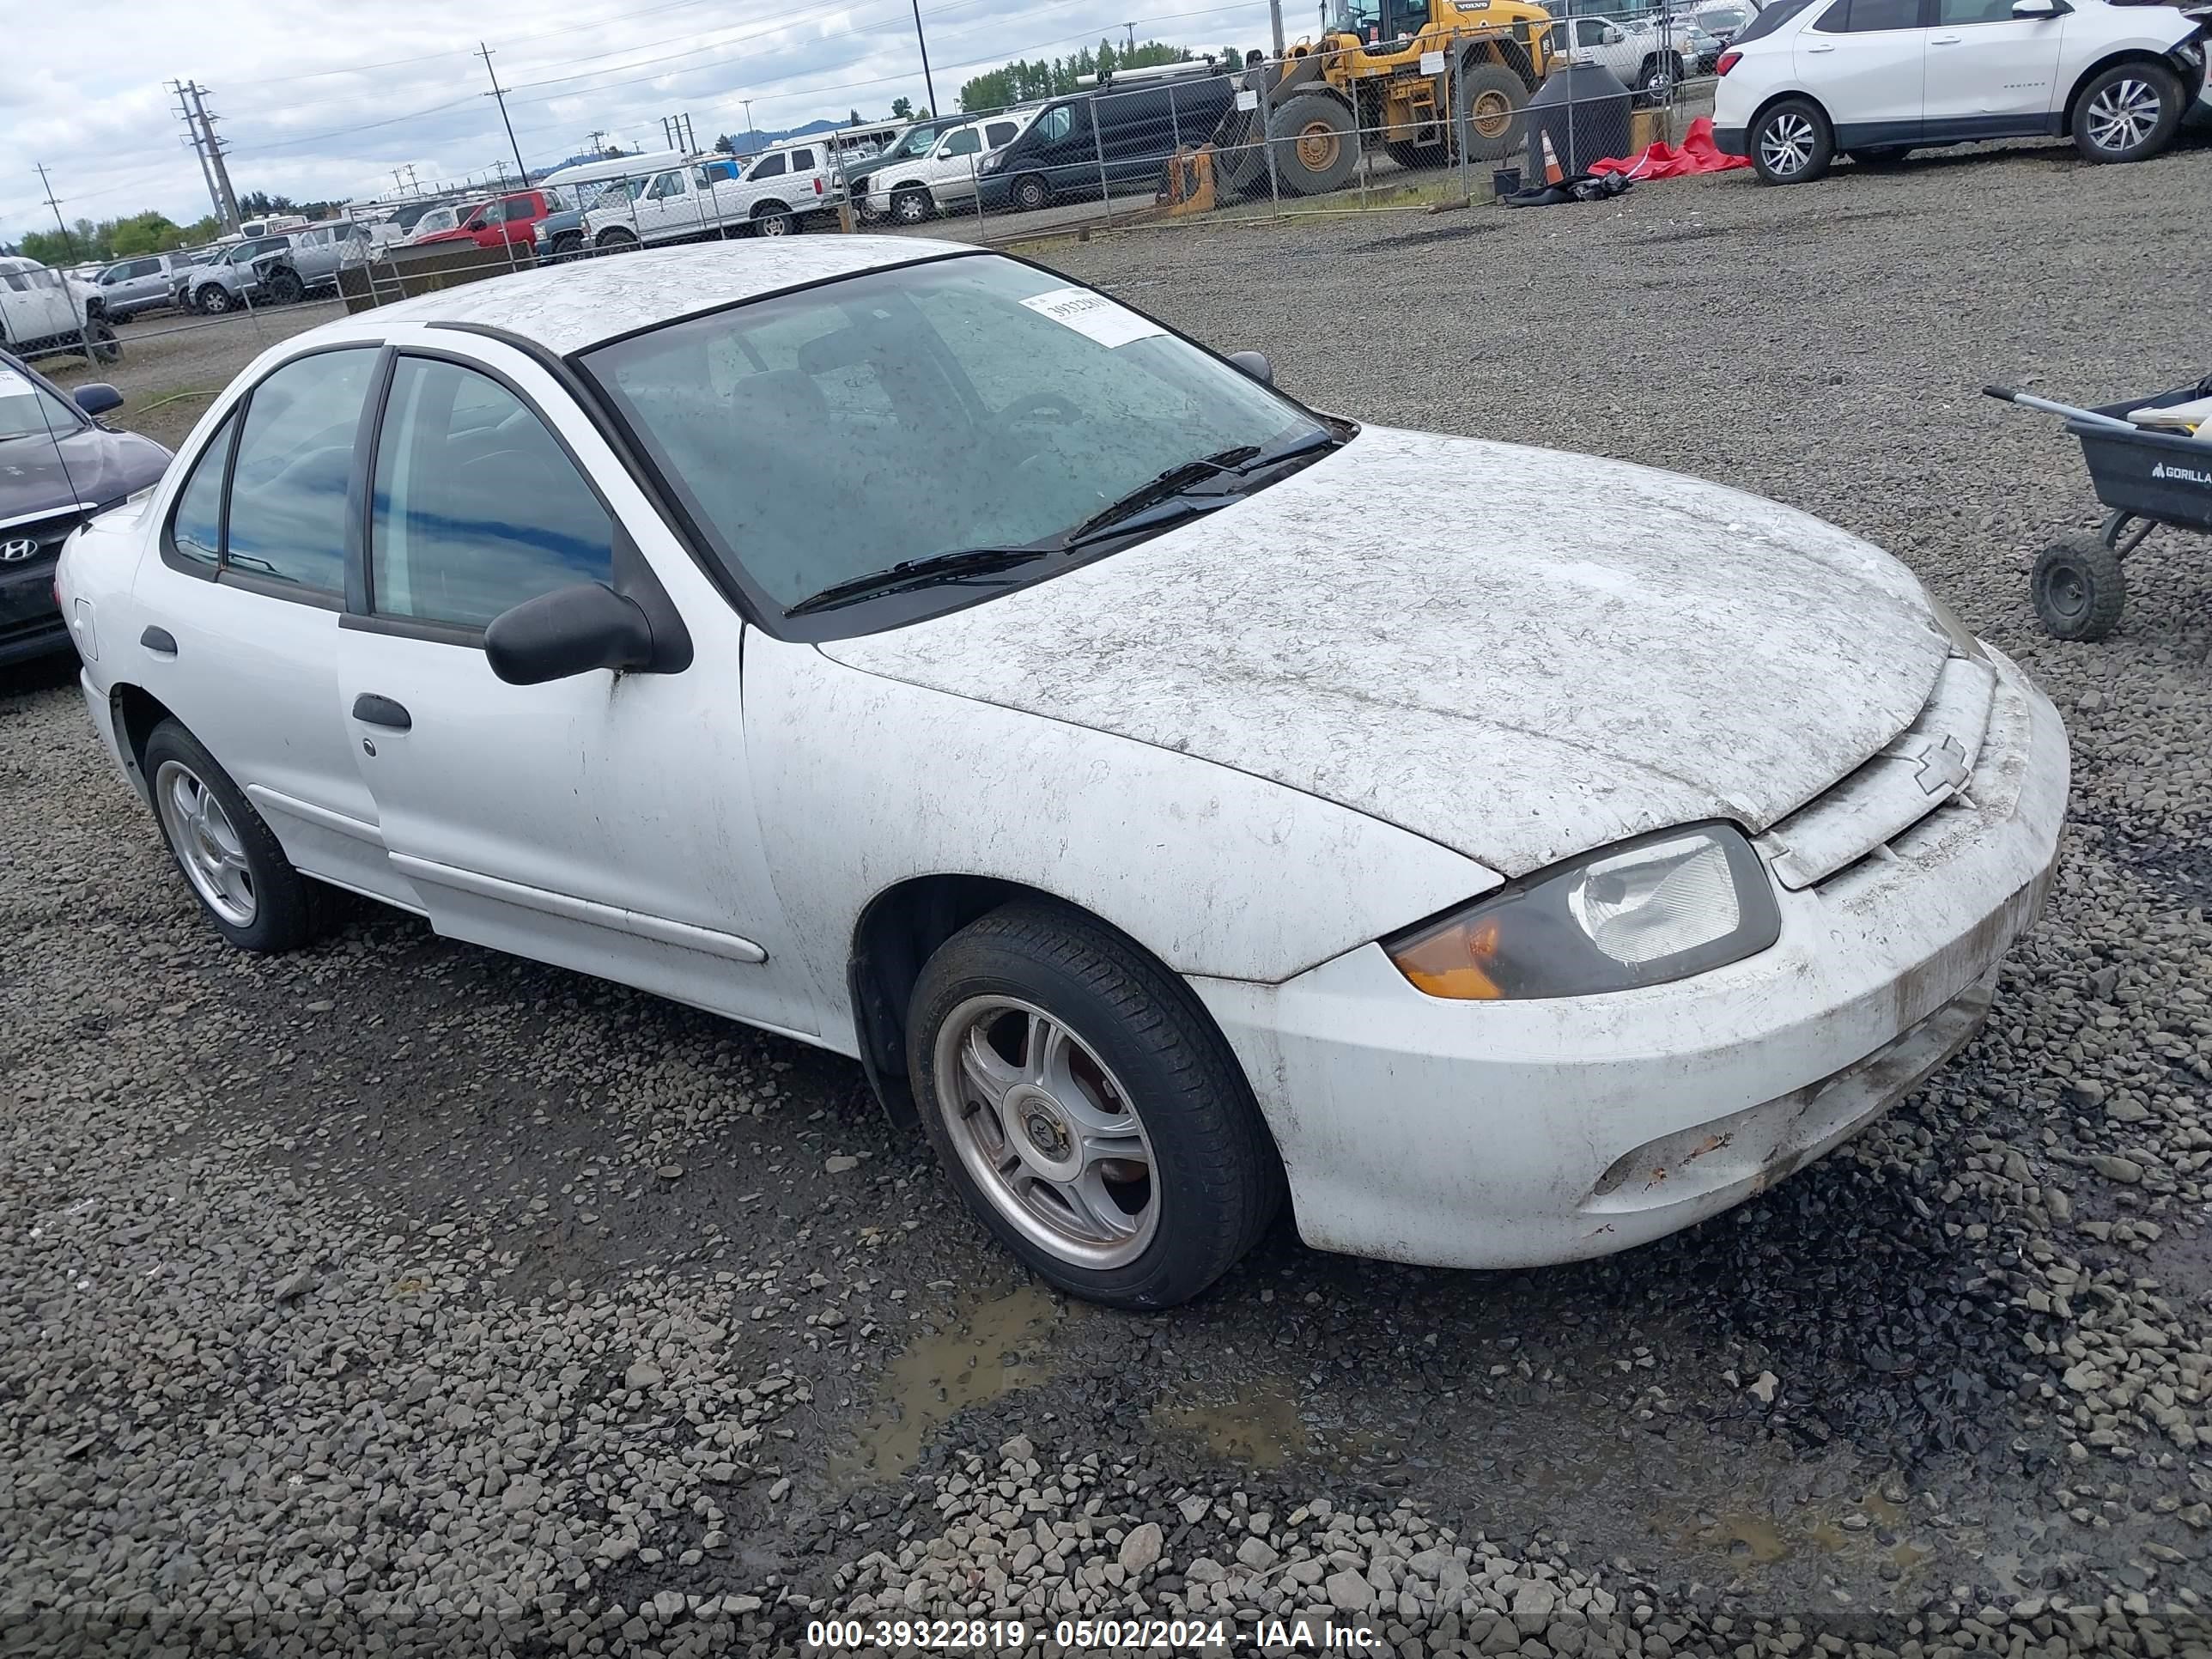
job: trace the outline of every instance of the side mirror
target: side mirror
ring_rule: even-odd
[[[1227,361],[1251,378],[1264,385],[1273,385],[1272,364],[1265,354],[1254,350],[1246,350],[1230,354]]]
[[[484,647],[489,665],[500,680],[516,684],[542,684],[599,669],[636,669],[649,666],[655,657],[653,629],[646,614],[636,604],[599,582],[586,582],[560,588],[514,606],[494,618],[484,632]]]
[[[2062,3],[2062,0],[2014,0],[2011,10],[2014,17],[2024,19],[2039,19],[2057,17],[2069,9]]]
[[[75,389],[73,398],[79,409],[87,416],[97,416],[122,407],[125,399],[116,387],[108,383],[88,383]]]
[[[1604,44],[1612,45],[1620,44],[1626,39],[1625,32],[1616,26],[1607,22],[1604,27],[1601,39]]]

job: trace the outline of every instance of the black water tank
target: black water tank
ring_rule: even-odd
[[[1595,62],[1573,62],[1551,73],[1527,106],[1528,137],[1523,187],[1539,186],[1545,179],[1544,138],[1548,136],[1558,162],[1566,175],[1585,173],[1599,159],[1626,157],[1630,146],[1632,94],[1606,67]]]

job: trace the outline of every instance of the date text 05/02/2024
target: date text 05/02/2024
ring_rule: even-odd
[[[1224,1619],[1060,1619],[1050,1626],[1018,1620],[951,1619],[930,1620],[831,1619],[810,1621],[804,1634],[810,1655],[878,1650],[975,1652],[1015,1651],[1048,1637],[1058,1649],[1229,1654],[1252,1649],[1312,1652],[1362,1653],[1380,1644],[1377,1632],[1364,1624],[1339,1624],[1330,1618],[1262,1618],[1247,1630]]]

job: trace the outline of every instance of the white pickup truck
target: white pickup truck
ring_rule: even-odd
[[[770,235],[795,234],[807,218],[835,210],[842,200],[842,185],[832,170],[829,150],[817,141],[775,146],[757,156],[738,175],[735,162],[714,155],[656,173],[632,198],[604,200],[584,216],[583,230],[586,243],[599,252],[744,233]]]

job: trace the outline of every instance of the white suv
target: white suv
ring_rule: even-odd
[[[946,131],[927,154],[907,157],[876,169],[855,184],[856,195],[863,191],[873,196],[879,209],[899,223],[915,224],[973,201],[977,192],[977,174],[983,157],[1002,151],[1025,131],[1039,111],[1033,109],[975,120]]]
[[[2090,161],[2142,161],[2167,148],[2205,81],[2202,19],[2170,4],[2107,3],[2107,0],[1775,0],[1742,32],[1720,59],[1714,119],[1716,142],[1723,152],[1749,156],[1766,183],[1795,185],[1822,177],[1838,149],[1863,165],[1895,161],[1913,148],[1982,140],[2067,133]]]
[[[27,257],[0,257],[0,344],[26,361],[62,351],[81,352],[88,361],[107,363],[118,360],[122,351],[113,329],[97,303],[98,289]]]

